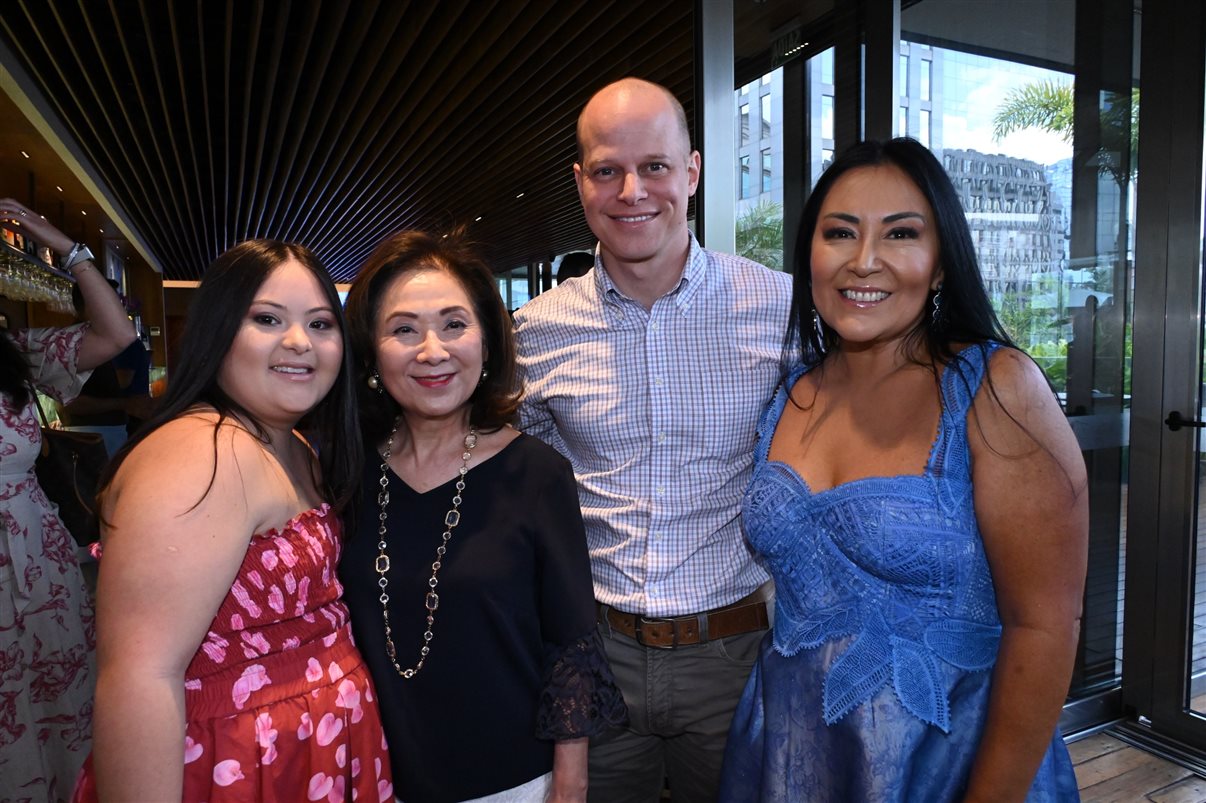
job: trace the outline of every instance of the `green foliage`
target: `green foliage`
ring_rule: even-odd
[[[1056,341],[1044,341],[1031,344],[1026,350],[1035,361],[1044,371],[1057,392],[1062,392],[1066,390],[1067,380],[1067,364],[1068,342],[1062,338]]]
[[[1004,294],[996,306],[997,315],[1006,331],[1014,342],[1034,358],[1036,363],[1043,369],[1057,391],[1063,392],[1066,388],[1067,374],[1067,341],[1058,335],[1064,322],[1053,308],[1032,306],[1030,293],[1012,291]]]
[[[1010,91],[994,116],[993,125],[994,140],[999,141],[1014,131],[1037,127],[1057,134],[1069,144],[1073,137],[1074,105],[1073,84],[1057,84],[1049,80],[1028,84]]]
[[[758,204],[748,209],[736,222],[736,250],[738,254],[775,270],[783,270],[783,231],[782,208],[780,204],[761,200]]]
[[[1075,100],[1073,83],[1063,84],[1047,79],[1012,89],[994,115],[993,124],[994,140],[999,141],[1011,133],[1028,128],[1038,128],[1057,134],[1066,142],[1073,143]],[[1137,167],[1137,154],[1140,95],[1136,87],[1128,93],[1102,92],[1100,115],[1100,145],[1096,157],[1100,172],[1111,175],[1120,186],[1133,178]],[[1124,163],[1123,154],[1128,155]]]

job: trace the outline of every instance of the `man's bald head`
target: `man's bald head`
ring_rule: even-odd
[[[653,96],[660,97],[675,116],[682,138],[683,153],[691,153],[689,126],[683,106],[667,88],[659,84],[635,77],[627,77],[607,85],[595,93],[586,104],[579,116],[576,129],[577,161],[581,163],[583,156],[584,126],[603,124],[609,119],[620,116],[637,107],[647,106]]]

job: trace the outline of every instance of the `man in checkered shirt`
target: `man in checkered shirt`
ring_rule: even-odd
[[[600,635],[630,711],[630,723],[590,740],[590,798],[601,801],[656,801],[667,778],[675,803],[714,800],[729,723],[767,627],[768,575],[753,561],[740,527],[740,505],[751,471],[758,419],[781,378],[782,341],[790,303],[790,277],[738,257],[703,250],[687,227],[687,204],[699,181],[700,155],[691,149],[685,114],[676,99],[660,85],[628,78],[603,88],[589,101],[578,120],[578,161],[573,168],[584,212],[599,242],[594,270],[536,298],[514,314],[526,397],[520,413],[522,429],[550,443],[570,460],[576,473],[592,565]]]

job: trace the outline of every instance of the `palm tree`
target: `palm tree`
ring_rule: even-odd
[[[736,250],[738,254],[775,270],[783,270],[783,232],[782,205],[767,201],[761,201],[750,208],[736,221]]]
[[[994,115],[993,126],[994,140],[999,141],[1012,132],[1028,128],[1038,128],[1057,134],[1068,143],[1073,142],[1075,105],[1073,84],[1044,79],[1011,90]],[[1128,96],[1105,92],[1100,115],[1101,145],[1097,153],[1098,169],[1111,175],[1121,185],[1134,178],[1137,162],[1138,127],[1140,102],[1139,89],[1133,88]],[[1123,170],[1122,157],[1124,153],[1128,156],[1127,169]]]

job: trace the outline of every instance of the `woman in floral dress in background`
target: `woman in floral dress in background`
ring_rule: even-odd
[[[134,340],[135,334],[119,299],[89,259],[82,259],[69,266],[93,316],[89,322],[66,327],[0,331],[0,800],[65,800],[90,744],[93,684],[93,610],[75,554],[76,545],[38,483],[33,467],[41,446],[41,435],[32,387],[65,403],[75,398],[92,368],[104,363]],[[0,224],[62,254],[70,254],[75,243],[34,212],[12,199],[0,199]]]

